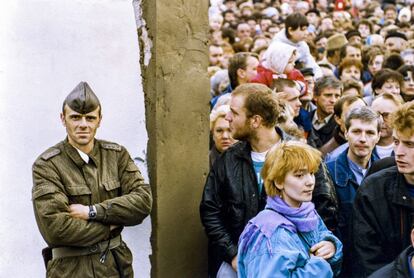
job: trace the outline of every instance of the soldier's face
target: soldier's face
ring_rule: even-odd
[[[64,109],[64,113],[61,114],[61,118],[63,126],[65,126],[67,132],[68,138],[69,143],[73,146],[81,150],[81,151],[90,150],[90,147],[93,147],[93,141],[101,120],[100,110],[99,106],[96,110],[86,114],[81,114],[73,110],[68,106],[66,105]]]

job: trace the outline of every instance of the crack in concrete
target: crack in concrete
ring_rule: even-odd
[[[140,43],[140,47],[141,53],[140,52],[141,59],[141,61],[143,56],[143,64],[144,66],[148,66],[151,58],[151,50],[153,45],[152,41],[149,37],[145,19],[143,17],[142,4],[142,0],[133,0],[132,4],[133,4],[136,23],[139,39]]]

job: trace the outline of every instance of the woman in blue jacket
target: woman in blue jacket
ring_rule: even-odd
[[[291,141],[278,145],[268,153],[262,172],[266,192],[268,196],[266,208],[248,223],[239,239],[238,260],[238,277],[317,277],[321,278],[332,277],[339,274],[342,256],[342,244],[327,228],[317,213],[311,200],[315,182],[314,173],[318,168],[321,161],[321,156],[320,152],[303,143]]]

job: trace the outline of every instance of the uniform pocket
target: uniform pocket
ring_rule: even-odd
[[[108,195],[109,196],[105,199],[110,199],[121,195],[120,188],[120,182],[117,180],[107,180],[102,183]]]
[[[89,205],[91,201],[91,195],[92,193],[89,187],[85,184],[84,185],[76,186],[68,186],[67,185],[66,190],[68,194],[69,204],[78,204]]]

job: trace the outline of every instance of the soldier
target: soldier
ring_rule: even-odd
[[[133,277],[132,255],[126,244],[122,241],[121,234],[123,227],[137,225],[150,213],[152,202],[150,186],[145,184],[139,170],[123,146],[94,138],[102,118],[100,102],[86,82],[80,82],[65,99],[60,116],[68,138],[45,151],[33,164],[33,182],[32,197],[36,220],[40,231],[48,246],[43,252],[47,269],[47,277]]]

